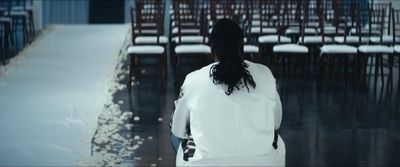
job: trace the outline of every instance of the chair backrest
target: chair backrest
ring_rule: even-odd
[[[13,0],[13,4],[11,5],[15,6],[19,6],[23,8],[24,11],[26,9],[26,5],[28,0]]]
[[[332,0],[333,17],[331,20],[331,25],[334,29],[334,30],[331,34],[331,36],[343,36],[344,40],[344,43],[347,43],[347,32],[349,24],[352,25],[355,20],[352,18],[355,16],[355,12],[350,12],[355,9],[355,5],[354,0],[346,1]],[[325,15],[327,14],[329,15],[330,13],[328,9],[324,9],[325,11]],[[324,28],[324,33],[326,33]]]
[[[309,16],[310,8],[309,10],[310,5],[308,4],[311,2],[307,1],[301,1],[300,3],[299,1],[297,5],[300,10],[301,15],[299,19],[299,26],[300,38],[298,42],[300,43],[304,43],[304,38],[306,34],[305,30],[308,25]],[[318,25],[322,25],[324,24],[320,24]]]
[[[261,31],[263,27],[275,27],[276,25],[276,21],[275,21],[278,15],[278,13],[280,9],[280,7],[277,0],[261,0],[261,2],[259,8],[258,8],[260,16],[260,33],[262,33],[262,31]]]
[[[397,44],[400,43],[399,36],[400,38],[400,10],[392,8],[391,13],[392,11],[392,28],[393,40],[393,44]]]
[[[235,5],[234,1],[228,0],[210,0],[210,7],[211,19],[214,23],[218,20],[224,18],[229,18],[236,21],[237,22],[239,22],[238,18],[235,17]]]
[[[206,21],[206,14],[205,14],[207,9],[203,9],[204,5],[203,1],[197,0],[174,0],[174,13],[175,17],[174,19],[177,30],[177,32],[176,36],[177,36],[179,41],[181,41],[181,37],[187,35],[196,35],[203,36],[203,43],[206,43],[206,37],[208,33]]]
[[[351,17],[350,23],[348,23],[348,28],[350,29],[347,33],[351,36],[362,36],[369,37],[370,35],[369,28],[369,22],[370,4],[368,3],[362,2],[358,0],[352,0]],[[371,31],[372,34],[380,34],[375,32],[377,31]]]
[[[287,0],[285,1],[280,1],[283,2],[279,5],[281,8],[278,13],[277,23],[277,27],[278,43],[279,45],[281,42],[281,36],[283,36],[285,35],[285,31],[287,28],[289,24],[288,22],[288,18],[290,15],[290,13],[287,7],[286,2]]]
[[[378,35],[380,38],[380,43],[384,42],[383,41],[383,37],[384,35],[388,35],[390,32],[390,17],[391,13],[390,11],[391,7],[391,3],[376,3],[374,4],[370,4],[368,8],[368,29],[369,31],[368,36],[370,37]],[[377,32],[378,34],[375,33]]]
[[[163,1],[161,0],[136,0],[135,4],[135,8],[131,7],[130,13],[131,15],[132,37],[132,44],[136,43],[135,42],[135,38],[138,36],[157,36],[157,43],[159,43],[159,38],[164,32],[164,25],[163,27],[164,19],[164,8]]]
[[[359,8],[361,10],[362,6],[360,2],[357,0],[351,0],[350,2],[344,3],[343,2],[341,10],[342,8],[344,15],[348,18],[344,18],[346,19],[345,25],[346,23],[346,27],[345,31],[347,34],[351,34],[350,33],[351,28],[355,28],[357,25],[357,18],[361,19],[361,15],[358,13],[356,12],[359,12]]]
[[[366,33],[365,30],[365,25],[367,24],[369,16],[368,17],[369,9],[369,4],[367,3],[360,3],[356,0],[353,0],[353,1],[350,8],[351,11],[349,12],[351,16],[351,23],[346,25],[349,26],[349,25],[356,31],[351,31],[351,28],[348,33],[349,36],[354,36],[358,37],[358,39],[357,43],[350,43],[353,45],[358,45],[356,46],[369,42],[369,38],[370,34],[369,29]],[[348,35],[345,35],[344,38],[344,43],[348,43],[347,40]],[[348,19],[347,22],[348,24]]]
[[[335,21],[335,14],[339,7],[339,1],[337,0],[326,0],[324,6],[324,23],[328,25],[333,25]]]
[[[302,18],[303,11],[302,6],[303,8],[302,4],[305,3],[301,0],[285,0],[282,5],[284,9],[283,8],[285,15],[285,19],[288,27],[295,27],[300,26]]]
[[[19,11],[25,11],[27,10],[27,6],[33,6],[33,0],[12,0],[11,4],[12,10]]]
[[[11,0],[0,0],[0,7],[1,11],[0,12],[0,16],[4,16],[8,14],[9,14],[10,10],[11,10],[12,2]]]
[[[315,28],[319,27],[319,22],[318,24],[319,18],[319,11],[322,6],[321,5],[321,0],[309,0],[308,5],[308,10],[309,8],[308,14],[307,21],[306,23],[307,27],[311,27]]]

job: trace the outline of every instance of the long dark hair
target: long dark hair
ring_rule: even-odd
[[[233,21],[229,19],[220,19],[215,25],[212,31],[210,39],[211,47],[213,55],[216,56],[219,62],[211,67],[210,72],[210,76],[215,84],[224,84],[228,86],[228,89],[224,92],[228,95],[232,94],[235,89],[239,90],[242,88],[246,87],[249,92],[249,86],[255,89],[256,85],[249,71],[246,69],[248,66],[243,60],[243,37],[244,37],[241,27]]]

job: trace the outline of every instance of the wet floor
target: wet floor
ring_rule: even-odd
[[[286,166],[400,166],[400,125],[400,96],[398,67],[395,65],[393,88],[385,87],[379,82],[375,83],[373,74],[366,81],[369,89],[361,89],[342,78],[332,80],[328,85],[319,81],[316,76],[311,76],[306,86],[301,77],[292,76],[286,77],[277,75],[278,88],[283,106],[283,122],[279,132],[286,144]],[[153,79],[156,73],[154,69],[143,67],[141,79],[135,81],[132,92],[130,96],[125,88],[119,91],[114,95],[114,100],[120,107],[122,111],[133,113],[133,118],[125,120],[134,124],[132,129],[122,130],[118,133],[126,134],[139,140],[140,146],[129,156],[124,158],[123,164],[137,166],[173,166],[175,162],[175,156],[170,143],[169,123],[176,94],[174,87],[174,80],[170,71],[167,80],[166,93],[160,93],[157,79]],[[127,79],[126,74],[120,82],[126,85]],[[125,69],[128,61],[125,61]],[[122,100],[125,103],[117,103]]]

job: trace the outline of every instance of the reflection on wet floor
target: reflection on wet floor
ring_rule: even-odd
[[[301,79],[280,77],[277,79],[279,92],[282,100],[283,108],[283,119],[282,126],[279,132],[286,143],[287,155],[286,166],[399,166],[400,144],[400,103],[398,70],[395,66],[393,89],[382,88],[379,82],[375,84],[370,80],[368,90],[356,88],[340,79],[331,81],[329,89],[320,85],[315,76],[311,78],[306,86]],[[135,81],[131,96],[125,88],[117,91],[113,99],[123,111],[133,113],[132,117],[125,122],[134,124],[133,129],[121,129],[119,133],[125,136],[129,135],[135,144],[139,143],[137,149],[131,151],[132,155],[124,157],[122,164],[140,166],[173,166],[175,162],[175,156],[170,143],[169,123],[176,95],[173,78],[169,74],[167,80],[167,88],[165,93],[160,93],[158,80],[146,78],[146,75],[152,75],[155,71],[145,68],[141,71],[144,77]],[[127,83],[126,72],[120,83]]]

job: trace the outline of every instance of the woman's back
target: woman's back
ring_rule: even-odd
[[[189,74],[182,85],[180,97],[177,101],[172,124],[172,131],[175,136],[184,139],[178,152],[177,159],[177,165],[220,166],[284,166],[285,148],[283,142],[275,132],[280,126],[282,115],[282,108],[279,96],[277,92],[275,80],[271,72],[266,66],[243,60],[243,33],[240,27],[230,19],[221,19],[214,26],[210,39],[212,54],[217,62]]]
[[[245,160],[256,163],[257,159],[265,159],[265,156],[269,156],[274,149],[272,146],[274,136],[275,124],[275,110],[281,110],[279,97],[276,91],[275,80],[267,67],[247,61],[244,63],[248,64],[248,70],[256,83],[263,83],[258,84],[256,88],[249,91],[242,89],[234,92],[229,96],[225,93],[226,89],[226,85],[216,85],[208,75],[209,71],[213,64],[205,67],[188,75],[182,87],[186,101],[187,106],[190,112],[190,124],[191,134],[196,145],[194,156],[188,160],[199,165],[205,165],[209,161],[213,162],[222,161],[223,164],[230,163],[225,161],[237,159]]]

